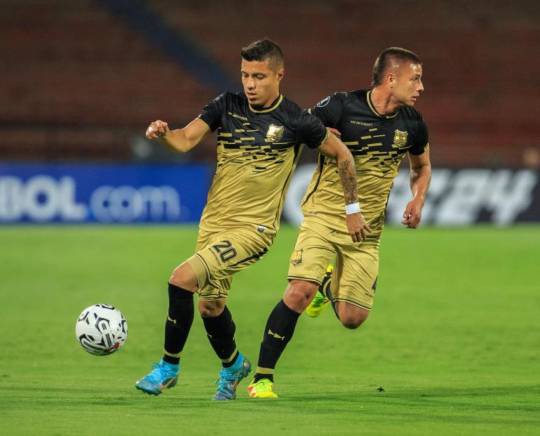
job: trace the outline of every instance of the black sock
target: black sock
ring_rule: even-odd
[[[293,335],[299,314],[291,309],[281,300],[274,308],[269,317],[264,331],[263,340],[261,344],[257,370],[255,375],[255,379],[268,378],[272,380],[273,371],[283,351]]]
[[[194,318],[193,292],[183,289],[172,284],[168,284],[169,301],[168,316],[165,325],[165,335],[163,360],[169,363],[178,364],[180,359],[180,354],[184,347]]]
[[[203,317],[203,322],[211,345],[217,355],[222,361],[224,367],[230,367],[236,360],[238,353],[234,337],[235,331],[235,325],[229,310],[226,305],[220,316],[214,317]]]
[[[268,379],[273,382],[274,380],[273,373],[269,374],[265,374],[257,373],[254,375],[253,382],[254,383],[255,383],[262,379]]]
[[[321,286],[320,286],[318,291],[328,298],[333,309],[334,313],[338,320],[340,320],[337,310],[336,303],[331,291],[331,274],[327,273],[323,279]]]

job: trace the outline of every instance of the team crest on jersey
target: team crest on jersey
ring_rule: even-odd
[[[407,142],[408,132],[406,131],[401,131],[397,129],[395,131],[393,142],[393,146],[397,148],[402,148],[406,146]]]
[[[283,136],[284,132],[284,126],[274,125],[276,124],[270,124],[268,128],[268,130],[266,134],[266,138],[265,138],[267,142],[276,142],[280,140]]]

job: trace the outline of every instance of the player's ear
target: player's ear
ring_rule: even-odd
[[[385,79],[390,88],[391,88],[395,85],[397,77],[396,76],[393,72],[389,72],[386,76]]]
[[[283,67],[279,67],[281,68],[278,68],[277,73],[278,80],[281,81],[283,78],[285,74],[285,69]]]

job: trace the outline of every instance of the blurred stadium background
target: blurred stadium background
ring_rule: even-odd
[[[0,144],[0,222],[39,221],[124,221],[196,221],[202,203],[180,198],[182,177],[164,175],[161,184],[173,189],[135,197],[132,191],[110,192],[91,197],[100,186],[150,186],[142,167],[134,174],[111,166],[112,176],[102,174],[108,164],[194,163],[207,166],[198,180],[209,178],[215,156],[213,137],[187,155],[174,154],[143,139],[147,123],[159,117],[178,127],[191,120],[209,100],[226,89],[239,88],[239,48],[253,40],[268,35],[283,46],[286,56],[285,94],[307,108],[331,92],[369,87],[372,61],[385,46],[398,45],[413,49],[423,58],[426,91],[417,105],[429,124],[434,168],[452,168],[452,172],[436,172],[431,197],[435,211],[426,213],[426,223],[467,224],[478,221],[494,221],[500,224],[540,220],[537,170],[540,165],[540,128],[534,103],[540,96],[540,64],[534,55],[540,42],[540,11],[533,0],[423,1],[408,0],[388,2],[365,1],[260,1],[88,0],[3,0],[0,15],[3,61],[0,118],[1,139]],[[62,214],[61,203],[70,201],[88,203],[89,207]],[[121,210],[106,214],[98,211],[116,200]],[[406,192],[406,179],[398,179],[396,192]],[[79,173],[78,164],[99,164]],[[314,154],[304,153],[304,163],[314,161]],[[153,208],[155,213],[139,211],[141,201],[146,209]],[[51,175],[52,179],[31,179],[37,175]],[[392,220],[392,205],[404,202],[392,199],[389,216]],[[28,162],[42,166],[16,166]]]
[[[279,0],[271,1],[239,0],[0,0],[0,283],[0,434],[245,434],[423,434],[504,434],[537,435],[540,427],[540,349],[538,341],[538,264],[540,241],[540,125],[536,108],[540,95],[540,8],[537,0],[415,0]],[[396,45],[415,50],[423,59],[426,91],[417,105],[429,125],[434,175],[421,229],[415,232],[389,226],[383,236],[376,310],[361,331],[344,331],[329,312],[317,320],[300,318],[294,342],[280,363],[277,383],[281,398],[273,404],[249,402],[243,385],[235,404],[210,403],[219,364],[208,346],[201,321],[197,316],[187,346],[180,386],[157,399],[141,396],[132,386],[161,352],[166,279],[174,265],[192,254],[199,219],[214,166],[215,144],[213,137],[187,155],[173,154],[144,140],[147,123],[159,117],[178,127],[191,120],[209,100],[227,88],[239,88],[239,52],[242,45],[267,35],[282,45],[287,59],[283,93],[307,108],[334,91],[369,87],[373,60],[384,47]],[[286,285],[287,260],[297,232],[293,225],[284,225],[268,257],[236,277],[229,304],[238,326],[237,340],[246,354],[255,361],[264,320]],[[98,302],[116,304],[128,318],[130,335],[125,349],[103,360],[86,355],[73,338],[75,319],[83,308]],[[300,220],[297,207],[316,155],[306,150],[288,194],[285,216],[291,223]],[[406,164],[395,185],[388,207],[388,222],[397,224],[409,195]],[[133,223],[186,225],[124,226]]]

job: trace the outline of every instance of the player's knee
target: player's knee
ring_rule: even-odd
[[[359,310],[361,311],[348,312],[340,313],[339,317],[342,324],[345,328],[350,329],[357,329],[367,320],[369,313],[367,310]]]
[[[198,289],[198,285],[197,278],[193,270],[189,264],[184,263],[174,269],[169,278],[169,283],[170,283],[180,288],[188,290],[194,292]]]
[[[285,294],[284,300],[287,305],[295,310],[304,310],[309,304],[316,292],[318,287],[318,285],[314,283],[301,280],[292,280],[289,285]]]
[[[198,306],[199,312],[202,318],[211,318],[216,317],[220,315],[224,309],[225,305],[225,300],[208,300],[200,299]]]
[[[360,320],[352,318],[343,318],[345,319],[341,319],[341,322],[344,327],[348,329],[352,329],[353,330],[359,328],[360,326],[364,321],[365,320]]]

